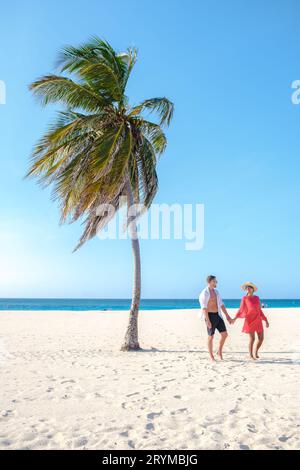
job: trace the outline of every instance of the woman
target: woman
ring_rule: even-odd
[[[263,319],[264,320],[268,329],[269,325],[268,321],[261,308],[260,300],[258,296],[253,293],[257,291],[257,287],[251,282],[247,282],[241,288],[246,291],[247,295],[242,298],[240,307],[234,319],[234,321],[238,318],[245,318],[244,326],[242,332],[249,334],[249,350],[250,358],[254,360],[259,359],[258,352],[263,342],[264,338],[263,322],[262,324]],[[255,332],[258,336],[258,340],[256,345],[254,348],[255,338]]]

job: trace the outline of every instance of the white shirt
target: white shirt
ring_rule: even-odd
[[[210,291],[209,287],[205,287],[207,288],[203,289],[199,296],[199,301],[201,308],[202,309],[207,308],[210,297]],[[219,293],[216,289],[214,289],[216,294],[217,299],[218,311],[218,315],[224,320],[221,308],[223,304],[222,298],[221,297]],[[201,310],[200,315],[201,319],[202,319],[206,318]]]

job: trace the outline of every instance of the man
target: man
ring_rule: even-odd
[[[213,340],[216,328],[221,336],[218,351],[218,355],[221,360],[223,359],[222,353],[224,344],[228,335],[222,313],[222,311],[225,315],[227,320],[230,324],[234,321],[229,315],[224,305],[220,295],[216,289],[217,285],[217,280],[215,276],[209,275],[207,278],[207,287],[200,293],[199,300],[202,311],[202,318],[205,318],[208,335],[208,349],[211,360],[215,360],[213,352]]]

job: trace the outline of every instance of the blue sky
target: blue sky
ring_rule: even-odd
[[[119,51],[135,45],[139,50],[139,57],[127,91],[133,103],[149,97],[165,95],[175,102],[176,110],[172,125],[168,132],[169,146],[158,167],[160,186],[155,202],[205,204],[205,244],[201,251],[185,251],[183,241],[142,241],[143,297],[196,298],[208,273],[217,274],[223,297],[240,297],[240,284],[249,279],[259,284],[261,297],[300,297],[299,267],[300,263],[299,233],[300,107],[291,103],[292,81],[300,78],[299,23],[300,3],[296,0],[234,0],[163,0],[59,1],[10,0],[1,3],[0,56],[0,79],[5,81],[7,89],[7,104],[0,106],[1,147],[0,198],[1,209],[0,230],[0,297],[131,297],[131,249],[128,241],[102,241],[94,239],[73,255],[72,250],[80,234],[81,224],[58,226],[58,207],[50,200],[49,191],[42,191],[32,180],[23,180],[31,150],[53,116],[56,107],[42,109],[28,92],[28,84],[39,76],[53,71],[57,52],[66,44],[79,44],[94,34],[105,38]]]

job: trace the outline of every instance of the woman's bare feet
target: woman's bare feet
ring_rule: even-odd
[[[248,359],[253,360],[255,361],[256,359],[257,358],[252,355],[250,355],[249,354]]]
[[[210,355],[210,358],[211,362],[215,362],[215,359],[213,355]]]

